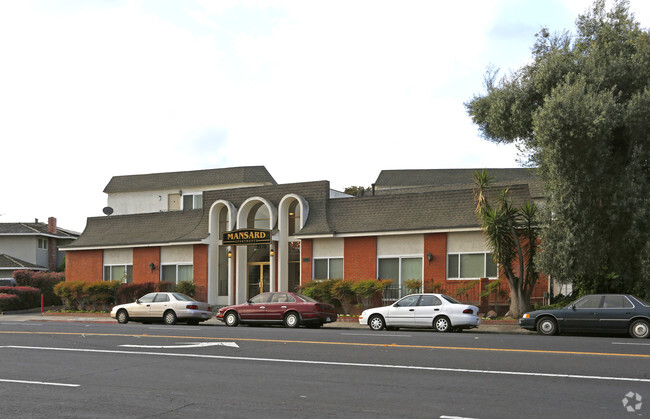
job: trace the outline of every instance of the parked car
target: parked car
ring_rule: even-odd
[[[519,321],[520,326],[525,329],[536,331],[543,335],[553,335],[563,332],[581,332],[626,333],[635,338],[647,338],[650,334],[650,303],[646,302],[635,296],[619,294],[597,294],[585,296],[570,304],[564,308],[532,311],[524,314]]]
[[[161,321],[166,324],[172,325],[177,322],[185,322],[191,324],[198,324],[211,318],[213,314],[209,305],[204,302],[199,302],[184,294],[172,292],[156,292],[147,294],[131,303],[119,305],[112,308],[111,313],[111,317],[116,319],[120,323],[126,323],[131,320],[132,321],[150,322]]]
[[[419,328],[432,328],[440,332],[459,331],[463,329],[475,328],[480,325],[481,320],[478,316],[478,307],[461,303],[453,298],[443,294],[431,294],[426,293],[407,295],[392,305],[364,310],[359,318],[360,324],[367,325],[373,330],[378,331],[384,329],[394,330],[400,327]]]
[[[14,287],[16,286],[16,282],[14,278],[0,278],[0,286],[5,286]]]
[[[321,303],[311,298],[301,294],[290,292],[266,292],[249,299],[246,303],[224,307],[217,312],[216,318],[222,321],[228,326],[236,326],[240,324],[283,324],[287,327],[297,327],[301,325],[318,328],[326,323],[335,322],[337,318],[336,310],[331,304]]]

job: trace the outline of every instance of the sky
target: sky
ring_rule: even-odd
[[[535,35],[543,26],[554,32],[575,29],[575,19],[590,7],[592,0],[480,0],[456,1],[274,0],[262,1],[152,0],[130,1],[106,0],[0,1],[0,222],[30,222],[56,216],[59,227],[82,232],[88,217],[101,216],[108,197],[102,191],[113,176],[256,165],[264,165],[279,184],[328,180],[333,189],[373,184],[381,170],[408,169],[517,167],[522,164],[514,146],[497,145],[482,139],[463,104],[485,91],[483,81],[488,68],[497,68],[505,75],[530,61]],[[650,1],[630,0],[630,8],[643,28],[650,28]]]

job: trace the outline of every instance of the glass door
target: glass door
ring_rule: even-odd
[[[248,291],[247,300],[263,292],[268,292],[270,289],[270,264],[267,262],[261,262],[257,263],[248,263]]]

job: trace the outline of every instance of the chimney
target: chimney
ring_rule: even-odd
[[[51,271],[56,271],[57,267],[57,256],[58,250],[57,243],[57,239],[53,237],[48,237],[48,269]],[[56,218],[54,217],[48,217],[48,234],[56,235],[57,231]]]
[[[49,217],[48,220],[48,233],[52,234],[56,234],[57,229],[56,218],[54,217]]]

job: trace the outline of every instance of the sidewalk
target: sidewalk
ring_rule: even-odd
[[[108,313],[68,313],[46,312],[42,315],[39,311],[27,311],[29,312],[11,313],[3,313],[0,317],[0,322],[74,322],[114,323],[117,321],[111,318]],[[468,333],[486,333],[527,334],[534,333],[521,328],[516,320],[483,320],[482,324],[477,328],[466,331]],[[324,328],[351,329],[368,329],[368,326],[359,324],[358,319],[354,318],[339,317],[339,321],[324,325]],[[202,323],[202,325],[218,326],[225,326],[222,322],[213,317]]]

